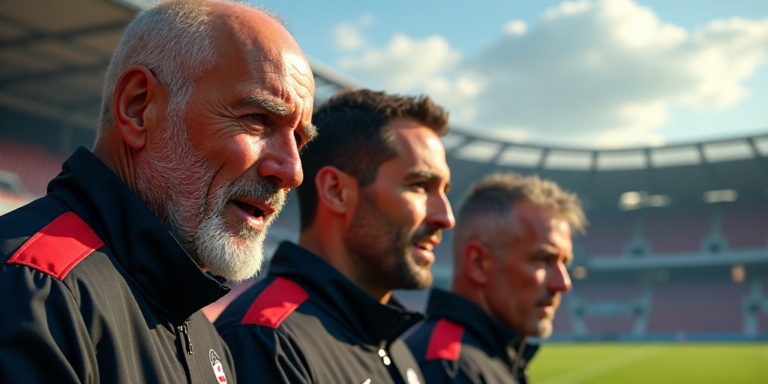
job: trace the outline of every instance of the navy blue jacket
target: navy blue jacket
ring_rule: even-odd
[[[427,383],[454,383],[493,384],[512,383],[527,384],[526,367],[539,346],[526,343],[526,337],[500,324],[485,313],[473,303],[459,295],[438,289],[432,289],[427,309],[427,319],[406,338],[406,342],[418,361]]]
[[[246,383],[366,383],[370,384],[393,383],[424,383],[417,364],[404,342],[398,336],[422,319],[421,315],[407,311],[394,300],[384,306],[318,256],[297,245],[285,242],[281,244],[271,262],[267,277],[250,288],[230,305],[216,321],[216,326],[231,349],[237,367],[238,381]]]
[[[115,173],[88,150],[80,148],[63,164],[63,172],[49,184],[47,196],[0,217],[0,383],[223,383],[222,376],[235,383],[235,374],[228,348],[200,309],[227,293],[229,289],[225,282],[202,271],[158,219]]]

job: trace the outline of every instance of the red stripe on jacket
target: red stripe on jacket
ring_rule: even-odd
[[[97,249],[103,247],[104,243],[82,219],[71,211],[61,215],[30,238],[16,251],[8,261],[8,264],[18,264],[25,265],[50,275],[62,281],[72,268]]]
[[[309,297],[305,290],[294,282],[285,278],[278,277],[262,292],[252,304],[241,322],[242,325],[251,324],[264,326],[275,329]]]
[[[427,350],[426,357],[426,361],[435,360],[445,360],[458,361],[462,344],[461,342],[464,331],[464,327],[448,320],[444,319],[440,319],[435,326],[431,334]]]

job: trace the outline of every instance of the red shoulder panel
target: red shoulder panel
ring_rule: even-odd
[[[431,334],[427,350],[426,357],[426,361],[435,360],[445,360],[458,361],[462,344],[461,342],[464,331],[464,327],[448,320],[444,319],[440,319],[437,323]]]
[[[72,212],[67,212],[57,218],[34,235],[21,246],[9,259],[8,264],[19,264],[28,266],[50,275],[60,280],[64,279],[70,270],[95,250],[102,247],[104,243],[82,219]]]
[[[278,277],[266,288],[252,304],[241,322],[242,325],[251,324],[265,326],[274,329],[278,328],[282,322],[286,318],[302,304],[309,297],[306,291],[293,281],[280,277]]]

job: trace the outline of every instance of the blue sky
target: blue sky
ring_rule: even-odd
[[[661,1],[623,0],[562,2],[558,1],[287,1],[255,1],[283,17],[306,54],[375,89],[415,94],[428,93],[451,111],[454,128],[511,141],[565,146],[614,148],[669,144],[768,132],[768,0],[695,1],[687,0]]]

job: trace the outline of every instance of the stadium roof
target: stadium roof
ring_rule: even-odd
[[[74,0],[10,0],[0,2],[0,63],[2,70],[0,77],[0,105],[15,110],[23,111],[89,130],[96,130],[99,113],[101,86],[109,60],[121,37],[124,29],[131,18],[150,2],[143,1]],[[317,101],[323,101],[343,87],[357,86],[354,81],[310,59],[316,82]]]
[[[475,135],[466,129],[444,136],[455,187],[451,199],[456,202],[468,185],[481,176],[495,171],[512,170],[523,173],[537,173],[579,193],[590,208],[629,209],[648,206],[662,206],[684,201],[703,202],[705,192],[723,191],[726,201],[730,190],[737,191],[740,199],[765,199],[768,185],[768,135],[670,146],[614,150],[583,150],[501,142]],[[0,64],[3,69],[0,79],[0,107],[6,119],[27,131],[13,135],[42,140],[54,129],[62,132],[59,145],[46,145],[68,154],[76,144],[89,145],[96,129],[99,112],[101,84],[108,61],[128,22],[148,1],[88,0],[8,0],[0,3]],[[320,63],[310,60],[316,83],[316,105],[345,87],[359,87],[358,83]],[[11,131],[0,122],[0,133]],[[37,126],[56,126],[45,131]],[[36,123],[32,117],[43,119]]]
[[[724,195],[736,193],[741,200],[764,200],[768,193],[768,135],[659,147],[652,147],[617,150],[582,150],[499,142],[461,132],[450,134],[443,139],[448,155],[456,190],[463,192],[469,184],[482,175],[500,171],[510,170],[525,174],[535,173],[555,180],[562,186],[579,194],[589,208],[629,209],[695,203],[729,201],[737,198]],[[722,191],[724,197],[718,200],[714,194],[704,195],[712,191]]]

